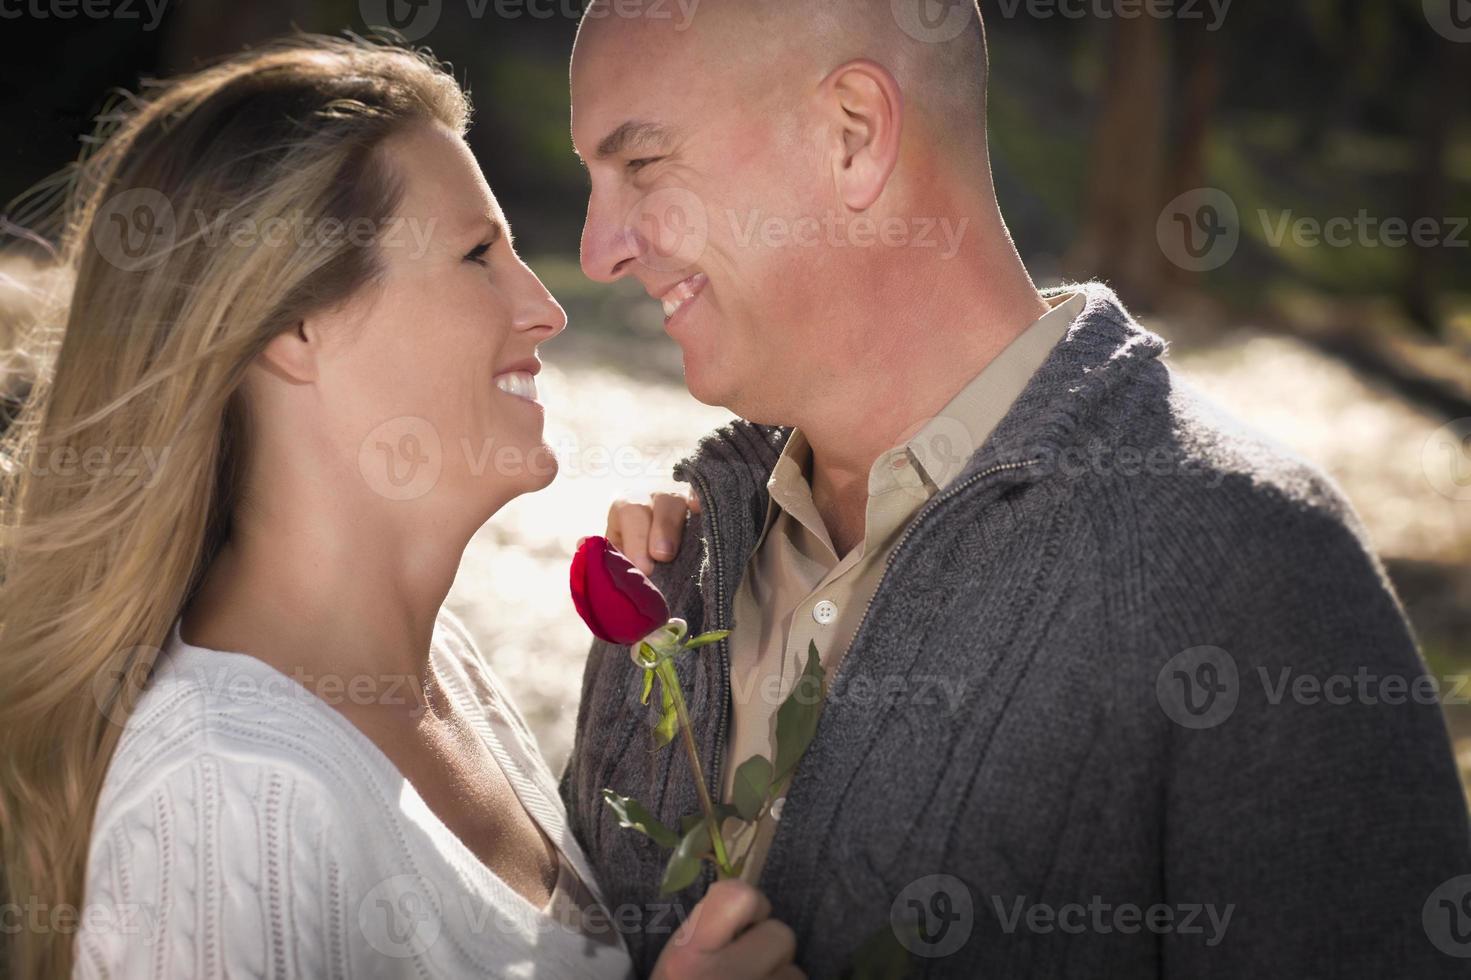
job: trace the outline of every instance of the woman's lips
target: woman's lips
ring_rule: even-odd
[[[535,376],[529,372],[521,371],[512,371],[497,376],[493,379],[496,387],[503,392],[534,403],[538,403],[538,394]]]

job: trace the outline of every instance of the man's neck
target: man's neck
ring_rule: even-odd
[[[925,284],[934,300],[914,309],[875,310],[873,322],[899,341],[866,363],[853,364],[826,389],[824,399],[797,422],[812,449],[811,485],[815,504],[840,555],[852,549],[864,536],[870,470],[879,456],[911,437],[1049,308],[1012,251],[1013,267],[1004,275],[989,275],[980,281],[966,270],[993,269],[998,266],[956,261],[946,265],[952,276]],[[911,302],[909,297],[899,297],[900,305]]]

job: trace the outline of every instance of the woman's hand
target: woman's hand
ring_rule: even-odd
[[[682,541],[687,514],[700,512],[700,502],[693,490],[687,495],[670,492],[653,494],[647,503],[621,499],[614,502],[609,509],[605,537],[645,574],[652,574],[654,561],[671,561],[677,554]]]
[[[770,900],[751,886],[735,878],[716,882],[663,950],[652,974],[653,980],[733,980],[800,980],[806,975],[792,963],[797,949],[792,929],[771,917]]]

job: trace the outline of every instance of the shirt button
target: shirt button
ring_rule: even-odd
[[[838,608],[834,603],[828,600],[822,600],[814,606],[812,616],[818,624],[826,626],[834,622],[837,616]]]

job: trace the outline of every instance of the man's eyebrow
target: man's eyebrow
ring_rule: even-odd
[[[656,123],[631,120],[625,122],[615,129],[598,144],[596,152],[597,159],[605,159],[622,154],[632,147],[639,147],[651,145],[666,145],[672,141],[674,133],[669,127]]]

